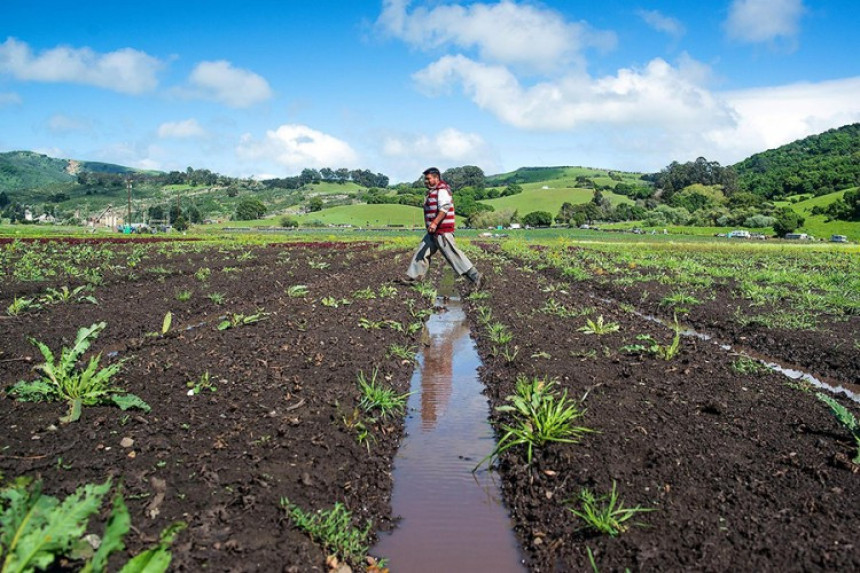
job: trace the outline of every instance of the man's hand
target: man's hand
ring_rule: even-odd
[[[432,221],[428,227],[428,231],[431,233],[434,233],[438,227],[436,223]]]

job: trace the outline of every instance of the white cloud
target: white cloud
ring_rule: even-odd
[[[64,82],[91,85],[129,94],[138,94],[155,89],[158,85],[157,72],[164,66],[161,61],[140,51],[128,48],[101,54],[95,52],[89,48],[74,48],[63,46],[44,51],[38,56],[34,55],[29,45],[10,37],[0,47],[0,73],[7,73],[20,80],[46,82]]]
[[[250,71],[233,67],[229,61],[221,61],[202,62],[197,65],[192,72],[189,81],[191,89],[190,96],[205,99],[211,99],[235,108],[245,108],[270,99],[273,94],[268,82],[261,76]]]
[[[441,130],[432,135],[390,135],[384,139],[381,151],[384,157],[396,159],[396,172],[391,174],[397,179],[406,181],[417,179],[419,174],[430,165],[436,165],[443,170],[448,167],[466,165],[478,165],[487,172],[499,168],[496,153],[481,136],[475,133],[467,133],[450,127]]]
[[[207,133],[194,118],[176,122],[167,122],[160,125],[158,129],[158,136],[161,138],[171,138],[184,139],[205,137]]]
[[[793,44],[798,33],[800,20],[806,11],[801,0],[733,0],[725,26],[729,37],[740,42],[753,43],[772,42],[782,38]]]
[[[0,92],[0,107],[9,105],[13,105],[22,103],[22,99],[17,93],[11,92]]]
[[[504,0],[495,4],[475,3],[468,6],[452,5],[438,5],[431,9],[419,7],[408,13],[409,0],[384,0],[383,9],[377,24],[383,31],[416,47],[427,49],[453,46],[460,49],[477,49],[480,58],[489,61],[525,67],[537,71],[549,71],[580,61],[580,51],[589,47],[608,49],[614,47],[616,40],[614,33],[598,31],[581,22],[567,22],[561,14],[546,8]]]
[[[287,124],[267,132],[264,139],[256,140],[249,134],[243,135],[237,150],[239,157],[248,160],[261,161],[273,161],[285,167],[292,169],[332,167],[330,168],[353,167],[357,164],[358,156],[349,144],[332,136],[303,125]]]
[[[505,67],[488,65],[473,61],[463,56],[445,56],[413,76],[422,87],[461,85],[465,93],[480,107],[488,111],[506,123],[522,129],[556,131],[574,129],[585,123],[598,124],[644,125],[701,129],[733,124],[734,119],[731,110],[699,84],[706,73],[706,66],[695,62],[687,56],[682,57],[682,65],[676,68],[659,58],[653,60],[643,69],[620,69],[615,76],[592,78],[584,74],[576,74],[526,87]]]
[[[667,34],[677,39],[683,36],[686,31],[684,26],[680,21],[675,18],[667,16],[656,10],[639,10],[637,13],[649,26],[656,30]]]

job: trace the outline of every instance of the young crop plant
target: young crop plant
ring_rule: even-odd
[[[217,329],[222,331],[228,329],[259,322],[266,319],[270,313],[260,311],[252,315],[246,315],[238,313],[233,313],[228,317],[224,319],[217,325]]]
[[[829,406],[831,412],[844,428],[850,432],[855,442],[857,451],[851,462],[860,466],[860,424],[852,413],[837,401],[831,397],[821,392],[817,392],[816,397]]]
[[[2,563],[2,572],[28,572],[36,570],[62,570],[71,569],[70,561],[75,562],[74,569],[88,573],[107,571],[110,555],[125,549],[124,538],[131,529],[131,519],[120,490],[115,493],[104,531],[96,548],[91,547],[87,538],[94,535],[85,535],[91,517],[100,512],[103,500],[111,486],[110,478],[103,484],[85,484],[62,500],[42,493],[42,481],[33,481],[28,478],[19,478],[0,490],[0,557],[5,557]],[[170,548],[177,534],[187,526],[184,522],[175,522],[162,531],[159,543],[135,556],[122,567],[121,572],[144,572],[159,573],[167,570],[172,559]]]
[[[373,289],[367,286],[366,288],[358,290],[353,293],[353,297],[357,299],[376,299],[377,296]]]
[[[586,319],[586,325],[578,329],[578,331],[588,334],[603,335],[619,331],[620,327],[618,323],[611,322],[605,323],[602,315],[600,315],[596,321],[590,319]]]
[[[374,369],[369,381],[363,371],[359,372],[357,381],[361,394],[359,406],[364,412],[370,415],[377,413],[382,420],[393,414],[401,414],[405,411],[407,398],[411,393],[398,394],[391,388],[387,388],[377,381],[378,370]]]
[[[567,398],[566,390],[559,396],[553,391],[557,381],[553,379],[536,377],[529,378],[520,374],[516,384],[516,394],[505,398],[511,404],[497,407],[498,411],[512,414],[512,422],[500,424],[503,435],[492,452],[477,464],[473,471],[477,470],[487,460],[490,466],[502,453],[515,446],[526,446],[528,466],[532,463],[534,449],[551,442],[577,443],[583,434],[594,430],[574,424],[584,413],[574,401]]]
[[[369,538],[373,525],[369,520],[363,529],[353,526],[353,517],[343,504],[337,502],[332,509],[322,510],[315,512],[306,512],[291,502],[284,496],[281,500],[281,506],[286,512],[289,519],[296,527],[309,535],[313,541],[322,545],[327,553],[333,553],[341,560],[350,563],[354,568],[363,564],[369,550]]]
[[[492,319],[492,311],[490,307],[482,305],[483,306],[479,306],[475,309],[478,316],[478,320],[485,326],[489,325],[489,324]]]
[[[582,489],[578,497],[579,509],[568,508],[574,515],[585,521],[587,527],[602,534],[607,534],[614,537],[628,530],[630,526],[627,522],[637,514],[653,511],[653,508],[645,508],[638,506],[630,508],[624,506],[619,498],[614,480],[610,494],[603,496],[597,496],[588,489]]]
[[[434,300],[437,296],[437,291],[431,284],[423,282],[419,282],[412,287],[412,288],[418,292],[421,296],[429,300]]]
[[[389,356],[399,359],[405,363],[417,363],[417,347],[411,347],[394,343],[389,346],[388,351]]]
[[[91,357],[86,367],[82,370],[77,369],[77,362],[106,326],[105,321],[79,329],[74,345],[70,348],[63,347],[57,358],[44,343],[31,339],[45,358],[45,362],[36,366],[35,370],[42,373],[42,377],[34,381],[20,381],[11,388],[10,393],[22,401],[43,401],[64,400],[68,406],[68,415],[59,419],[63,423],[74,422],[80,418],[82,406],[113,403],[123,410],[138,408],[146,412],[151,411],[149,405],[137,396],[126,392],[113,384],[111,380],[119,371],[122,365],[121,361],[104,368],[99,368],[101,354]]]
[[[217,391],[217,387],[211,381],[209,372],[205,371],[196,381],[192,380],[187,382],[186,385],[189,389],[187,393],[188,396],[194,396],[200,394],[202,391],[207,390],[213,393]]]
[[[241,261],[249,261],[254,259],[257,257],[250,251],[245,251],[238,255],[236,260]]]
[[[39,299],[46,304],[64,304],[72,302],[88,302],[92,304],[98,304],[98,302],[93,296],[86,294],[92,290],[92,285],[82,285],[70,290],[67,286],[62,286],[60,289],[48,288],[45,294]]]
[[[369,319],[363,317],[359,319],[359,326],[366,330],[374,330],[381,329],[386,324],[384,320],[382,321],[373,321]]]
[[[286,289],[286,293],[289,297],[294,298],[300,298],[304,297],[308,294],[309,290],[306,285],[292,285]]]
[[[308,266],[313,269],[318,270],[323,270],[329,267],[330,265],[329,263],[322,261],[318,261],[310,260],[308,262]]]
[[[35,299],[29,299],[22,297],[18,297],[16,296],[11,304],[7,308],[7,314],[10,316],[18,316],[23,313],[28,311],[41,309],[40,305],[36,303]]]
[[[500,322],[496,322],[487,325],[487,329],[490,339],[493,343],[501,346],[506,345],[513,340],[513,334],[509,331],[507,326]]]
[[[349,300],[344,298],[340,299],[337,299],[334,297],[329,296],[322,299],[320,301],[323,306],[334,308],[338,308],[339,306],[352,304]]]
[[[202,267],[196,271],[194,277],[199,281],[204,282],[210,277],[211,273],[211,269],[207,267]]]
[[[378,290],[378,296],[381,298],[392,298],[397,296],[397,290],[394,286],[388,285],[381,285]]]
[[[471,292],[469,295],[465,296],[467,300],[472,301],[483,300],[487,299],[491,296],[489,292],[485,290],[479,290]]]
[[[663,298],[660,302],[660,306],[674,308],[683,313],[689,312],[689,306],[701,304],[699,300],[693,296],[682,292],[677,292]]]
[[[516,359],[519,353],[519,346],[515,345],[512,347],[509,345],[505,345],[500,351],[493,351],[502,356],[506,364],[512,364]]]

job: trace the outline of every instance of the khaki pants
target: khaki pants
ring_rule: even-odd
[[[429,269],[430,257],[440,250],[443,256],[458,275],[465,275],[473,266],[465,254],[458,249],[454,241],[454,233],[433,235],[426,233],[423,238],[421,243],[415,251],[406,274],[413,279],[423,279]]]

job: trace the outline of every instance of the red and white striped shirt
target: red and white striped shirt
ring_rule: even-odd
[[[453,201],[450,188],[446,182],[440,180],[438,184],[433,189],[429,189],[424,204],[425,220],[427,227],[435,220],[440,210],[445,211],[446,215],[437,227],[434,234],[438,234],[453,233],[455,229],[455,215]]]

